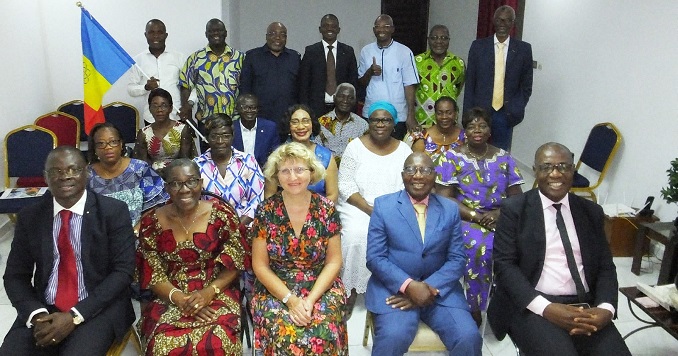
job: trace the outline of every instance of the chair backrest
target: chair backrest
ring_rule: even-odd
[[[133,106],[129,104],[121,102],[114,102],[104,106],[103,109],[106,121],[117,127],[120,132],[125,143],[131,143],[135,142],[136,136],[138,129],[138,120],[139,114],[137,109]]]
[[[38,178],[43,176],[44,165],[49,152],[57,146],[57,138],[55,134],[49,130],[35,125],[26,125],[10,131],[5,137],[4,144],[5,186],[10,188],[10,177],[25,177]]]
[[[616,127],[610,122],[596,124],[591,130],[579,160],[576,167],[578,170],[582,163],[595,170],[601,173],[601,177],[609,166],[617,151],[622,139],[621,135]]]
[[[79,148],[80,144],[80,121],[75,117],[66,113],[55,111],[57,112],[52,112],[39,117],[34,121],[34,125],[45,128],[53,132],[56,136],[58,141],[57,146],[67,145]]]
[[[87,141],[88,137],[87,132],[85,132],[84,115],[84,102],[81,100],[73,100],[63,104],[58,107],[57,111],[65,113],[77,118],[80,123],[80,141]]]

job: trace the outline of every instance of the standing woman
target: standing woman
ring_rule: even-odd
[[[192,158],[198,155],[191,135],[189,130],[189,126],[177,121],[170,119],[170,113],[174,110],[172,98],[169,92],[161,88],[157,88],[150,91],[148,99],[149,109],[155,121],[151,124],[141,129],[137,134],[134,150],[134,157],[145,161],[151,165],[160,175],[163,175],[163,170],[173,159],[180,158]]]
[[[398,191],[404,188],[401,176],[402,167],[406,159],[412,151],[405,143],[391,137],[397,118],[397,112],[394,106],[385,101],[377,101],[369,107],[368,133],[350,142],[343,154],[339,174],[339,187],[340,195],[338,207],[343,227],[342,234],[342,254],[344,258],[344,267],[342,273],[342,279],[350,296],[347,304],[350,317],[357,295],[365,293],[370,274],[366,266],[367,235],[369,223],[375,197]]]
[[[201,179],[197,165],[189,159],[176,159],[167,166],[167,181],[166,188],[171,198],[171,203],[150,211],[142,217],[139,249],[142,256],[140,282],[142,288],[150,288],[156,297],[141,310],[141,317],[137,325],[146,355],[243,355],[240,334],[240,292],[238,282],[239,273],[249,266],[248,245],[244,237],[240,235],[238,217],[233,208],[217,200],[201,201]]]
[[[431,157],[434,163],[442,153],[448,150],[459,146],[464,143],[464,131],[457,126],[457,117],[458,109],[456,101],[450,97],[446,96],[442,96],[434,103],[434,110],[436,123],[417,134],[413,134],[414,142],[411,149],[416,152],[425,152]]]
[[[267,179],[282,187],[282,191],[265,200],[259,208],[251,230],[252,244],[252,265],[257,278],[254,296],[252,300],[255,347],[266,355],[307,355],[311,353],[319,355],[348,355],[347,332],[344,318],[345,292],[339,274],[342,264],[340,231],[342,226],[333,204],[329,199],[309,190],[309,185],[320,181],[326,171],[312,152],[300,143],[288,143],[277,148],[269,157],[264,170]]]
[[[302,144],[312,151],[325,168],[326,173],[325,178],[309,186],[310,190],[326,197],[336,203],[338,198],[338,169],[336,161],[331,151],[327,148],[311,141],[312,136],[317,136],[320,132],[320,124],[314,117],[313,113],[309,107],[303,104],[297,104],[288,108],[285,113],[281,122],[281,132],[284,136],[286,134],[291,138],[286,142],[297,142]],[[273,184],[266,184],[266,190],[265,197],[269,197],[274,194],[278,190],[278,186]]]
[[[465,112],[461,121],[467,136],[465,144],[446,152],[441,156],[437,166],[436,193],[452,198],[458,205],[462,219],[462,227],[467,256],[467,262],[465,279],[467,300],[473,317],[477,324],[481,324],[481,312],[486,310],[489,290],[492,282],[492,258],[494,231],[499,216],[501,203],[504,198],[522,193],[520,186],[524,182],[516,163],[509,153],[488,143],[491,133],[491,118],[487,111],[477,107]]]
[[[124,150],[125,144],[122,139],[119,131],[113,124],[105,122],[95,125],[90,132],[88,139],[88,156],[89,164],[87,168],[89,173],[88,187],[93,191],[125,202],[128,207],[133,226],[139,223],[142,212],[168,200],[169,196],[164,190],[164,181],[146,162],[124,156]]]

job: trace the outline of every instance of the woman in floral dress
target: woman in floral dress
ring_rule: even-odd
[[[467,256],[467,262],[465,279],[467,300],[476,323],[480,325],[482,311],[486,310],[488,294],[492,279],[492,255],[495,224],[499,216],[501,200],[509,196],[522,193],[520,186],[524,181],[514,160],[508,153],[487,143],[490,136],[491,119],[487,111],[480,108],[474,108],[463,114],[462,123],[466,131],[467,139],[465,144],[447,152],[439,158],[437,168],[436,193],[452,198],[458,203],[462,219],[462,229]]]
[[[142,217],[139,267],[141,288],[151,288],[156,298],[143,307],[138,327],[146,355],[242,355],[242,347],[240,339],[240,293],[238,283],[239,273],[249,266],[248,245],[238,230],[239,220],[234,208],[216,201],[200,201],[201,181],[197,165],[189,159],[177,159],[167,167],[168,180],[166,184],[172,203],[150,211]]]
[[[269,156],[264,172],[268,180],[281,185],[282,191],[265,200],[259,207],[252,228],[252,263],[257,279],[252,303],[255,347],[266,355],[348,355],[346,324],[343,319],[345,300],[344,287],[339,277],[342,261],[340,235],[341,224],[333,203],[326,198],[308,190],[308,184],[322,180],[325,170],[311,150],[299,143],[289,143],[281,146]]]

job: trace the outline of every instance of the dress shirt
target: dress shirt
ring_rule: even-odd
[[[329,50],[328,46],[332,45],[333,46],[332,51],[333,54],[335,59],[335,67],[336,69],[337,53],[337,48],[338,42],[336,41],[332,44],[327,43],[323,40],[321,40],[321,41],[324,51],[326,61]],[[324,95],[325,99],[325,103],[331,104],[335,103],[334,102],[333,94],[329,94],[325,92]],[[340,84],[342,83],[337,83],[337,87]],[[320,113],[316,113],[317,116]]]
[[[420,78],[420,83],[417,88],[416,93],[416,106],[415,115],[418,122],[425,127],[429,127],[435,124],[435,114],[434,105],[436,100],[443,96],[448,96],[455,100],[461,92],[465,78],[465,65],[463,59],[448,51],[445,56],[440,66],[433,57],[430,50],[420,54],[415,57],[415,62]]]
[[[349,142],[354,139],[363,135],[368,131],[369,125],[366,120],[356,114],[351,112],[348,119],[344,122],[340,122],[337,118],[335,109],[324,115],[318,119],[321,127],[319,135],[315,136],[312,141],[325,147],[331,150],[335,157],[340,158]]]
[[[542,205],[545,225],[545,253],[543,267],[541,274],[535,289],[543,293],[556,296],[577,295],[576,287],[567,264],[567,260],[559,231],[556,225],[556,210],[552,204],[562,203],[561,211],[567,232],[569,237],[578,271],[586,292],[590,290],[586,281],[581,254],[581,249],[570,207],[568,195],[558,202],[554,202],[539,192]],[[542,296],[538,296],[526,307],[535,313],[543,316],[543,311],[550,302]],[[608,303],[602,303],[599,307],[609,310],[614,314],[614,307]]]
[[[427,207],[426,212],[426,216],[428,212],[429,195],[426,196],[423,200],[419,201],[416,201],[408,192],[408,196],[412,205],[417,204],[423,204]],[[404,294],[407,287],[413,280],[412,278],[407,278],[403,283],[399,289],[400,292]],[[415,210],[415,215],[417,214]]]
[[[383,73],[379,76],[372,76],[366,90],[366,96],[363,111],[363,116],[368,117],[369,109],[372,103],[381,100],[385,100],[391,103],[396,108],[398,117],[398,122],[405,122],[407,118],[407,103],[404,88],[405,86],[414,85],[419,83],[419,76],[416,68],[413,54],[409,48],[396,41],[392,41],[388,46],[383,47],[379,47],[376,42],[370,43],[361,49],[358,72],[358,78],[363,77],[372,64],[375,57],[377,64],[381,66]]]
[[[505,45],[503,51],[504,49],[504,63],[506,64],[507,57],[508,53],[510,40],[510,36],[506,38],[506,40],[502,43]],[[498,43],[500,43],[495,33],[494,38],[494,48],[495,56],[498,51]]]
[[[243,152],[254,156],[256,138],[257,130],[257,120],[255,117],[255,123],[252,129],[248,129],[242,124],[242,119],[238,120],[241,130],[241,135],[243,143]]]
[[[79,200],[71,208],[64,208],[53,197],[53,216],[54,216],[52,233],[53,253],[53,264],[52,268],[45,292],[45,302],[50,305],[54,305],[57,290],[58,280],[58,269],[60,258],[57,244],[61,224],[60,211],[64,210],[68,210],[72,212],[70,224],[70,239],[75,257],[76,263],[76,269],[78,277],[78,301],[85,299],[88,295],[85,287],[81,253],[81,230],[87,196],[86,189]],[[31,321],[34,316],[42,312],[48,313],[47,308],[39,308],[31,313],[27,321],[27,327],[32,327]],[[71,308],[78,316],[82,317],[75,307]]]
[[[146,82],[152,77],[158,79],[158,86],[166,90],[171,94],[175,108],[171,115],[172,119],[177,120],[177,103],[180,103],[180,93],[178,85],[179,81],[179,74],[186,58],[182,53],[166,50],[161,55],[156,58],[148,49],[134,57],[136,64],[130,69],[129,78],[129,83],[127,89],[129,95],[134,97],[145,96],[144,106],[141,111],[142,115],[142,119],[150,123],[155,121],[150,111],[147,98],[150,92],[145,89]]]

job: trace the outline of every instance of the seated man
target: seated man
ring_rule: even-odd
[[[275,122],[262,118],[258,117],[258,98],[253,94],[241,94],[236,100],[236,110],[238,114],[237,119],[233,123],[233,147],[240,151],[254,156],[259,166],[263,169],[268,157],[280,144],[280,140],[277,127]]]
[[[631,355],[612,320],[617,306],[618,286],[616,271],[603,229],[603,210],[596,204],[570,193],[574,169],[572,154],[565,146],[552,142],[542,145],[536,152],[533,168],[538,188],[505,200],[502,206],[494,241],[494,266],[497,289],[488,307],[488,320],[499,341],[508,333],[521,351],[529,355]]]
[[[81,152],[73,147],[60,145],[48,155],[44,171],[49,191],[40,202],[20,211],[4,277],[4,285],[8,296],[18,315],[0,349],[0,355],[104,355],[115,340],[121,340],[135,319],[130,298],[129,288],[134,270],[135,239],[129,213],[124,202],[86,190],[87,180],[86,162]]]
[[[435,173],[433,163],[425,153],[412,153],[406,160],[402,174],[405,190],[376,198],[369,225],[367,254],[367,267],[372,273],[368,283],[366,295],[366,307],[373,315],[375,335],[372,355],[402,355],[407,351],[415,336],[420,319],[436,332],[450,353],[454,355],[481,355],[482,339],[472,318],[459,280],[462,276],[466,258],[463,250],[460,217],[457,205],[450,200],[431,193],[434,183]]]

